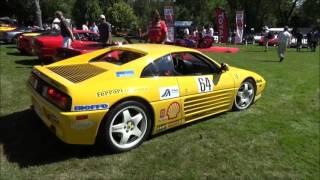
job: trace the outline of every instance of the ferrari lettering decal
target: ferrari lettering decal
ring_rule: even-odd
[[[168,119],[172,119],[177,118],[180,111],[180,107],[179,103],[175,102],[174,102],[170,104],[167,110],[167,113]]]
[[[173,87],[168,87],[160,88],[160,100],[169,99],[179,97],[179,88],[176,86],[171,86]]]
[[[122,89],[110,89],[112,90],[108,90],[97,92],[97,97],[108,96],[112,95],[119,94],[123,93],[125,91]]]
[[[148,91],[148,88],[142,87],[140,88],[136,88],[122,89],[118,88],[120,89],[112,89],[100,91],[96,93],[97,97],[101,97],[115,95],[129,93],[139,93]]]
[[[198,86],[198,91],[199,93],[210,92],[213,90],[213,84],[209,77],[199,77],[195,79],[197,80],[196,81]]]
[[[134,71],[130,70],[126,71],[122,71],[116,72],[116,76],[119,77],[130,77],[134,75]]]
[[[100,110],[107,109],[109,106],[106,104],[98,104],[94,105],[79,105],[74,107],[74,110],[77,111],[85,111]]]

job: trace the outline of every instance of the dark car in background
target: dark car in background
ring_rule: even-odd
[[[0,41],[4,41],[6,43],[15,43],[17,39],[18,36],[23,33],[28,32],[33,32],[34,30],[32,28],[28,27],[19,27],[15,29],[10,31],[2,32],[2,35],[0,37]]]

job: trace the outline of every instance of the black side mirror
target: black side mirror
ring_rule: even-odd
[[[225,63],[221,63],[220,72],[221,73],[225,72],[229,70],[229,65]]]

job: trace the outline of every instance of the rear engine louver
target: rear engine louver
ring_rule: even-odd
[[[78,83],[93,77],[98,75],[108,70],[89,64],[78,64],[78,65],[58,66],[53,67],[49,67],[48,69],[61,76],[65,78],[74,83]]]

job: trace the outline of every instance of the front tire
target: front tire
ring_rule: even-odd
[[[237,94],[234,101],[233,109],[236,110],[244,110],[248,108],[253,104],[256,92],[256,90],[255,85],[253,81],[249,79],[247,79],[241,84],[239,90],[238,88]]]
[[[123,152],[128,151],[135,148],[141,144],[146,139],[149,134],[151,127],[151,119],[146,106],[139,102],[133,101],[127,101],[119,104],[112,108],[103,122],[100,130],[101,136],[101,143],[108,149],[114,152]]]

